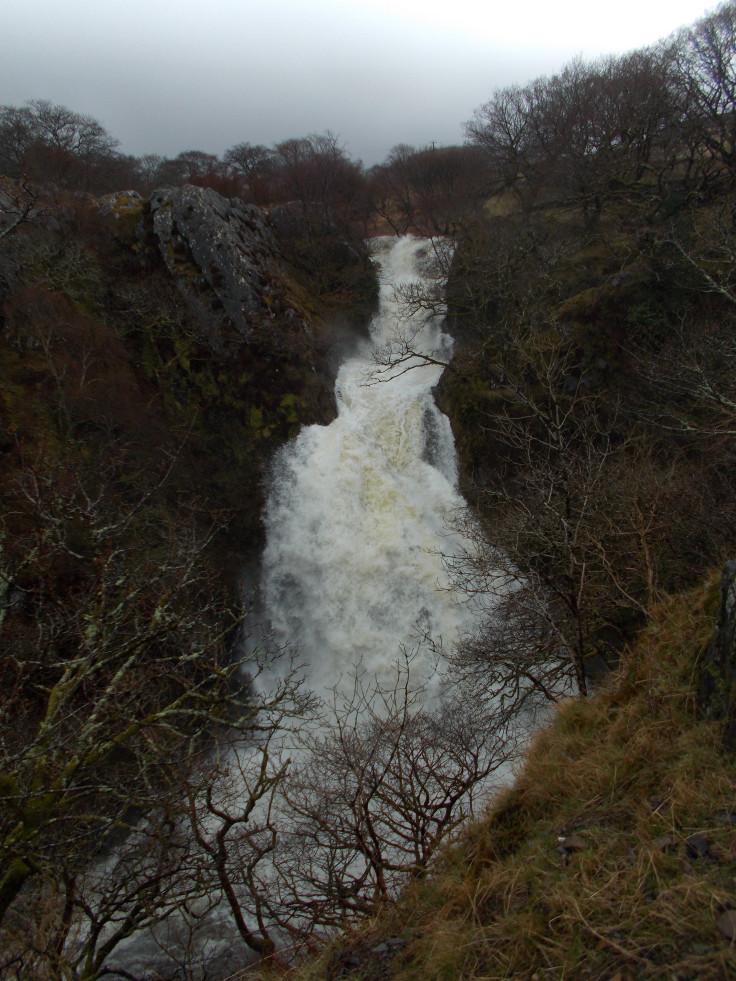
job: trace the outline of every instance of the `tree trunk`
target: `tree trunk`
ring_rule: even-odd
[[[23,859],[18,857],[12,860],[0,882],[0,923],[4,918],[5,914],[25,883],[32,874],[32,869]]]

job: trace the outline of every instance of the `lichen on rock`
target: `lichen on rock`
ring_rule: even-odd
[[[280,278],[275,259],[277,246],[262,211],[254,205],[245,205],[238,198],[226,199],[211,189],[186,185],[180,188],[155,190],[150,199],[154,233],[160,254],[186,300],[195,313],[213,349],[221,353],[247,342],[264,319],[270,318],[269,299],[274,283]]]

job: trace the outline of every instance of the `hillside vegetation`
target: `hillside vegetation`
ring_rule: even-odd
[[[636,643],[624,655],[618,669],[589,699],[565,701],[531,744],[510,788],[503,790],[485,818],[468,826],[424,881],[411,884],[396,906],[344,939],[309,969],[292,975],[301,979],[353,979],[357,981],[440,979],[631,979],[636,978],[723,979],[736,971],[733,937],[736,931],[735,797],[736,761],[720,747],[722,726],[703,721],[697,713],[696,664],[711,636],[718,597],[718,577],[710,577],[704,586],[660,604]]]

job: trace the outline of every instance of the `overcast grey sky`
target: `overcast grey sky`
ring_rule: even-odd
[[[18,105],[30,98],[46,98],[97,118],[121,141],[122,152],[174,154],[193,148],[219,154],[238,141],[268,144],[329,129],[366,165],[382,161],[393,145],[461,142],[462,124],[496,87],[557,71],[568,58],[625,51],[652,42],[695,20],[712,7],[701,0],[557,0],[369,0],[181,0],[177,3],[143,0],[21,0],[4,6],[0,44],[0,102]]]

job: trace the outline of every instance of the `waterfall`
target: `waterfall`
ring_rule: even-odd
[[[263,559],[263,594],[267,615],[280,642],[295,644],[310,667],[310,685],[318,690],[331,686],[356,663],[380,679],[395,661],[400,649],[415,649],[422,634],[453,644],[471,615],[449,588],[441,556],[457,545],[446,523],[451,514],[464,505],[457,491],[457,465],[449,420],[438,410],[431,393],[443,370],[439,362],[451,352],[451,339],[441,331],[442,309],[433,304],[429,313],[420,298],[439,284],[435,248],[448,258],[450,245],[408,237],[374,239],[371,248],[381,279],[379,309],[371,324],[371,341],[341,366],[336,383],[337,418],[328,426],[309,426],[276,457],[266,514],[267,542]],[[413,666],[425,680],[431,673],[431,659],[424,651]]]
[[[438,409],[431,393],[451,352],[451,339],[442,332],[442,306],[424,300],[443,287],[435,249],[447,260],[451,245],[405,237],[371,242],[381,281],[379,311],[372,323],[370,340],[340,368],[336,383],[337,418],[328,426],[309,426],[276,456],[266,511],[267,541],[263,557],[262,600],[278,648],[295,646],[309,667],[308,688],[324,696],[358,667],[387,691],[395,684],[402,651],[410,653],[412,693],[421,687],[440,693],[433,651],[439,642],[450,647],[473,623],[477,612],[451,589],[442,555],[462,555],[463,543],[447,522],[465,504],[457,490],[457,462],[449,421]],[[337,846],[316,827],[304,833],[306,800],[298,779],[321,764],[310,761],[310,748],[320,744],[324,717],[317,707],[312,716],[299,717],[293,731],[287,724],[270,745],[273,772],[290,758],[291,793],[266,794],[229,846],[234,877],[253,855],[250,836],[259,822],[274,822],[279,840],[258,865],[258,889],[280,898],[284,876],[302,875],[302,850],[321,846],[300,887],[310,889],[320,861],[351,888],[370,876],[350,834]],[[108,963],[142,975],[192,955],[203,965],[201,974],[248,962],[222,894],[215,887],[195,911],[179,911],[164,922],[122,941]],[[412,726],[406,726],[408,752],[420,745],[432,761],[424,774],[422,753],[415,758],[429,801],[426,828],[433,828],[433,776],[442,790],[456,768],[461,782],[475,766],[479,773],[477,789],[472,782],[461,792],[467,810],[483,798],[496,764],[497,742],[484,707],[480,714],[459,698],[450,707],[437,697],[431,704],[440,711],[434,720],[423,719],[425,737],[412,741]],[[257,740],[226,755],[228,767],[212,793],[217,808],[237,815],[247,797],[247,778],[258,773],[261,762]],[[390,780],[382,788],[381,847],[396,861],[396,882],[406,861],[399,809],[392,813]],[[356,777],[347,771],[331,783],[331,806],[349,828],[349,809],[334,788]],[[257,923],[249,887],[240,883],[238,895],[246,921]],[[219,825],[216,817],[203,811],[200,833],[212,837]],[[359,698],[342,718],[347,728],[361,724],[355,708],[365,707]],[[320,767],[316,793],[320,800],[330,778]],[[374,730],[372,753],[387,753]],[[278,941],[279,927],[268,926]],[[318,739],[306,742],[310,729]]]

